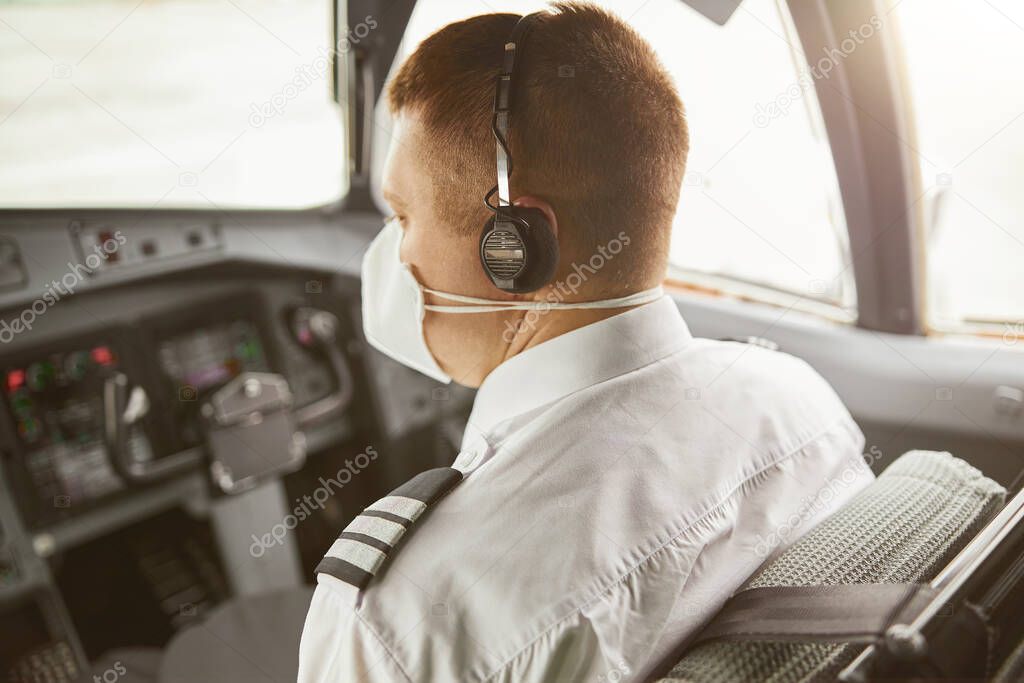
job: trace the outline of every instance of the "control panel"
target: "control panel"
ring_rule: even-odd
[[[179,594],[187,590],[189,604],[216,604],[228,594],[241,570],[224,525],[235,522],[241,496],[310,481],[378,429],[371,402],[354,400],[367,379],[352,315],[357,286],[347,282],[331,297],[310,286],[311,273],[295,273],[277,265],[258,270],[245,263],[216,265],[219,235],[214,226],[189,226],[183,217],[179,230],[149,234],[92,220],[78,224],[71,243],[89,269],[90,283],[39,316],[30,332],[5,341],[0,358],[0,634],[0,680],[77,680],[91,661],[111,647],[162,644],[182,616]],[[173,262],[151,270],[146,263],[186,254],[197,267],[180,274]],[[310,525],[299,542],[308,544],[319,544],[318,525]],[[20,313],[20,304],[6,311],[7,319]],[[182,560],[168,564],[167,553]]]
[[[46,516],[58,517],[71,506],[95,500],[119,490],[124,484],[111,466],[103,436],[103,382],[110,372],[121,369],[119,354],[105,340],[91,344],[44,353],[7,367],[3,374],[5,402],[20,447],[16,456],[18,468],[35,493],[37,510]],[[140,461],[152,460],[153,454],[145,430],[134,430],[129,441],[133,458]]]
[[[79,263],[83,264],[90,275],[148,265],[155,261],[179,260],[222,248],[223,238],[219,223],[204,221],[180,221],[172,225],[151,226],[134,224],[116,224],[105,221],[72,221],[70,228]]]
[[[165,381],[166,390],[174,399],[172,412],[177,420],[184,447],[193,447],[201,441],[198,408],[210,393],[244,372],[262,372],[270,370],[264,343],[255,322],[247,318],[236,319],[204,325],[174,334],[158,342],[157,356]]]
[[[178,385],[179,398],[184,401],[192,400],[209,388],[227,382],[245,370],[262,371],[267,370],[260,338],[255,326],[248,320],[236,320],[189,331],[162,343],[159,348],[159,358],[163,369]]]
[[[26,528],[36,531],[179,474],[200,471],[219,460],[211,453],[213,431],[231,426],[215,421],[216,396],[238,380],[253,376],[271,384],[283,382],[282,408],[294,412],[293,430],[301,441],[308,430],[321,439],[345,433],[347,421],[339,419],[352,397],[353,385],[336,316],[295,304],[296,297],[244,289],[223,289],[188,306],[158,309],[138,308],[139,314],[118,325],[6,356],[0,364],[0,390],[4,395],[1,419],[9,434],[3,454],[6,473]],[[320,322],[317,336],[302,326],[292,330],[297,310]],[[301,442],[285,443],[288,463],[300,463]],[[242,464],[220,462],[241,477]],[[263,418],[269,420],[273,411],[264,405]],[[272,450],[271,441],[263,440],[261,446]]]

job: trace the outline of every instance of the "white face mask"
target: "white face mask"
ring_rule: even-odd
[[[619,298],[588,302],[558,302],[542,301],[514,302],[493,300],[448,293],[427,288],[419,284],[408,266],[401,261],[400,250],[403,234],[399,221],[395,219],[386,224],[367,250],[362,265],[362,312],[364,335],[371,345],[389,357],[440,382],[449,383],[453,379],[439,367],[424,338],[423,321],[426,311],[461,314],[521,310],[603,309],[640,305],[663,297],[663,288],[658,287]],[[471,305],[455,306],[425,304],[424,291],[449,301]]]

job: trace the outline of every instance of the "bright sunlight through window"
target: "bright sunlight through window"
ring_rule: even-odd
[[[889,0],[904,39],[907,74],[917,126],[916,148],[912,151],[919,164],[925,209],[929,315],[934,326],[947,329],[983,324],[1024,326],[1024,195],[1021,191],[1021,170],[1024,166],[1024,89],[1019,71],[1024,63],[1024,4],[1011,0]]]
[[[265,0],[139,2],[135,0],[16,1],[0,3],[0,205],[4,207],[295,208],[319,205],[338,199],[346,190],[345,153],[341,110],[330,97],[330,5],[322,0],[281,1]]]

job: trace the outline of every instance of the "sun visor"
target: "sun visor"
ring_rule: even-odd
[[[725,25],[729,20],[741,4],[742,0],[683,0],[683,2],[707,18],[719,25]]]

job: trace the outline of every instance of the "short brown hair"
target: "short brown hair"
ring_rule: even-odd
[[[625,231],[631,245],[610,263],[617,289],[634,288],[650,281],[652,267],[662,276],[688,150],[688,133],[683,107],[672,81],[649,44],[621,20],[592,4],[559,2],[532,24],[517,70],[509,145],[516,164],[512,182],[513,197],[532,193],[550,203],[558,216],[564,267],[574,259],[585,259]],[[419,115],[437,151],[430,162],[441,217],[459,230],[479,231],[489,214],[480,200],[495,183],[494,140],[490,128],[496,77],[500,70],[504,44],[519,17],[513,14],[486,14],[450,24],[427,38],[403,64],[389,86],[389,104],[394,115],[406,111]]]

